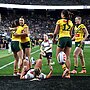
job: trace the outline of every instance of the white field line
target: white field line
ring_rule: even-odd
[[[34,49],[38,47],[40,46],[36,46],[31,49]]]
[[[1,67],[0,66],[0,70],[14,63],[14,62],[15,61],[11,62]],[[31,55],[32,55],[40,51],[41,50],[37,50],[37,51],[31,53]]]

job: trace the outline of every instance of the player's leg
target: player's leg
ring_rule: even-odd
[[[48,61],[48,65],[54,65],[55,63],[56,62],[52,62],[52,52],[50,52],[46,54],[47,59]]]
[[[17,75],[18,62],[18,58],[17,51],[16,43],[18,43],[16,41],[12,41],[11,44],[11,49],[13,53],[15,59],[14,64],[14,74],[12,75]]]
[[[21,72],[22,67],[23,63],[23,50],[21,50],[17,52],[18,58],[19,58],[18,65],[18,74],[22,73]]]
[[[38,59],[36,62],[34,69],[35,68],[40,68],[41,70],[42,66],[42,59]]]
[[[30,59],[31,48],[25,48],[25,52],[26,58],[29,62],[29,67],[32,67]]]
[[[56,55],[58,61],[58,59],[59,53],[63,51],[64,51],[65,47],[67,41],[66,38],[60,38],[58,41],[58,45],[56,51]],[[65,77],[67,72],[69,71],[66,65],[66,63],[60,63],[61,66],[62,64],[62,68],[64,71],[62,75],[62,77]]]
[[[66,55],[67,59],[66,60],[66,65],[68,69],[68,70],[65,77],[68,78],[70,78],[70,65],[71,67],[70,59],[71,47],[66,47],[64,51]]]
[[[61,48],[57,46],[56,51],[56,57],[58,61],[58,54],[62,51],[64,51],[64,48]]]
[[[66,65],[69,71],[67,72],[65,78],[70,78],[70,68],[71,64],[70,60],[70,56],[72,45],[72,43],[71,38],[66,38],[65,42],[66,41],[65,45],[66,43],[64,51],[66,55],[67,59],[66,57]]]
[[[78,73],[86,73],[85,61],[84,58],[83,51],[82,49],[79,55],[81,60],[82,68],[81,72]]]
[[[47,64],[50,65],[51,61],[51,58],[50,53],[46,53],[46,57],[48,62]]]
[[[30,59],[31,47],[30,41],[29,41],[25,43],[24,43],[25,55],[26,58],[24,59],[26,59],[30,62],[29,66],[30,64],[30,67],[32,67],[31,63]]]
[[[69,74],[69,69],[67,67],[66,63],[60,63],[61,66],[62,64],[62,68],[64,72],[63,71],[62,77],[65,78],[70,78],[70,74],[68,77],[67,74],[68,72]],[[63,49],[58,47],[57,48],[57,54],[56,52],[57,59],[58,61],[59,54],[62,50],[63,52]]]
[[[14,74],[12,75],[16,76],[17,74],[18,63],[18,59],[17,52],[12,53],[14,54],[14,59],[15,57],[14,64]]]
[[[74,51],[74,56],[73,54],[74,58],[74,70],[71,71],[72,75],[73,74],[77,73],[78,63],[78,56],[80,53],[81,52],[81,48],[80,47],[76,47]]]
[[[22,71],[20,77],[20,79],[24,79],[24,76],[28,71],[31,67],[30,68],[30,64],[29,60],[24,59],[23,62],[23,66]]]
[[[70,58],[71,48],[70,47],[66,47],[64,51],[67,57],[66,62],[66,64],[69,70],[70,70],[70,66],[71,66],[70,62]]]

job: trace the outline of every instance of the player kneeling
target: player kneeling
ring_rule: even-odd
[[[50,78],[52,74],[53,70],[53,68],[54,67],[50,66],[50,71],[48,75],[45,75],[45,74],[41,72],[42,64],[42,59],[38,59],[36,62],[34,69],[28,68],[28,65],[29,63],[30,62],[26,61],[24,63],[23,69],[21,74],[20,79],[35,79],[35,78],[39,79],[43,79]]]
[[[59,64],[62,65],[62,68],[64,71],[62,75],[63,78],[70,78],[70,74],[69,70],[66,65],[65,62],[66,64],[66,54],[62,51],[58,54],[57,59]]]

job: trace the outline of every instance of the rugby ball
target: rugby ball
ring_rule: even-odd
[[[63,64],[61,63],[65,63],[66,59],[66,55],[62,50],[58,55],[57,60],[58,58],[58,63]]]

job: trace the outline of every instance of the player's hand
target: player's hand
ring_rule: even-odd
[[[79,43],[84,44],[84,40],[83,40]]]
[[[43,56],[45,56],[46,55],[44,51],[43,50],[40,54]]]
[[[11,30],[11,27],[9,27],[9,30]]]

